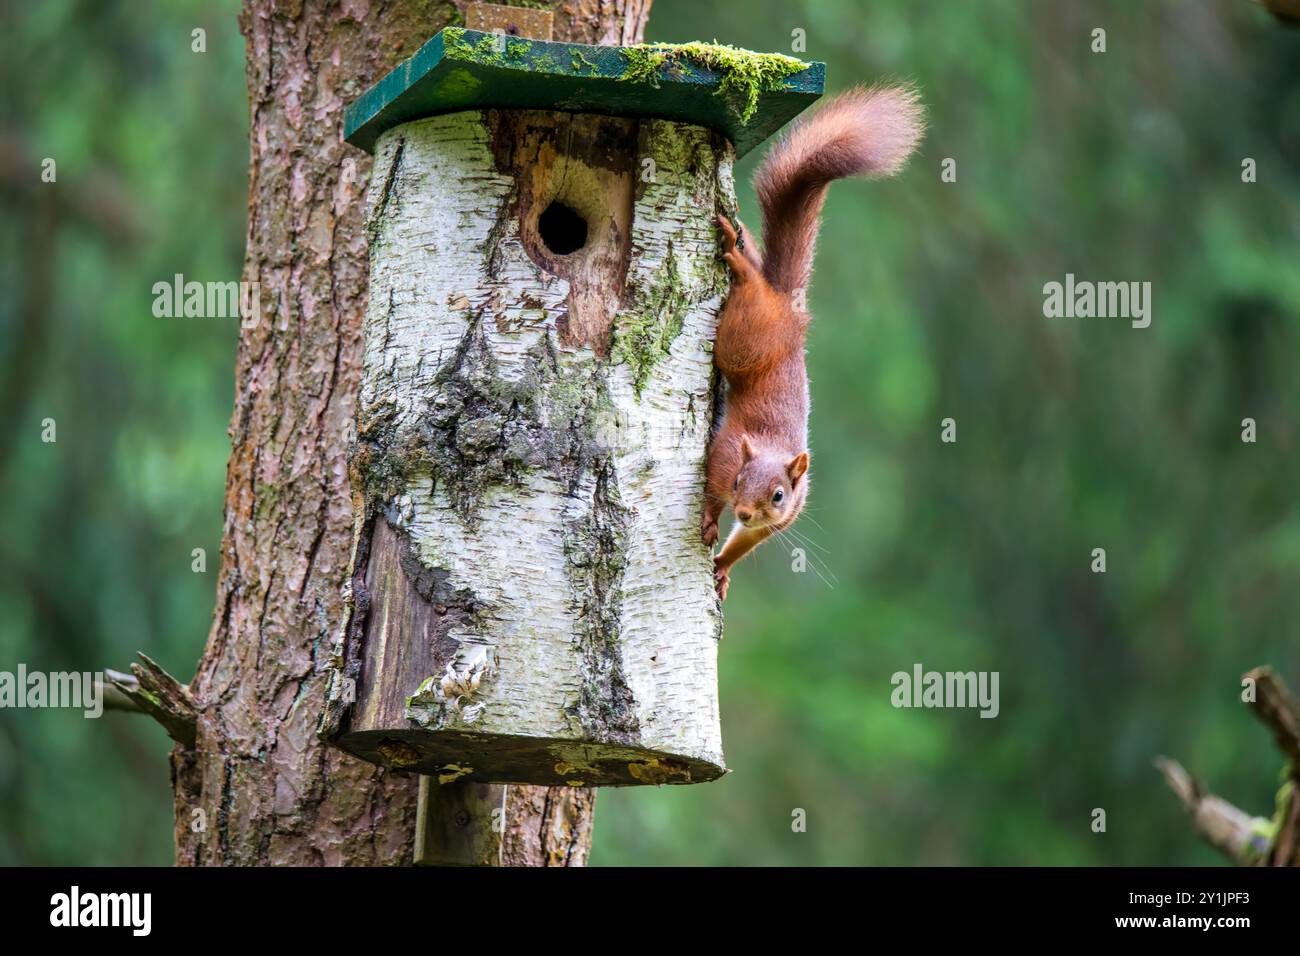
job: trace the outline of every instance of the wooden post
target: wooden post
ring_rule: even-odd
[[[440,785],[436,778],[421,775],[419,783],[416,829],[413,858],[415,865],[434,866],[499,866],[502,862],[507,785],[463,783]]]

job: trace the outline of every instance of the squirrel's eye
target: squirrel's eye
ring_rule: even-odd
[[[778,504],[782,501],[784,497],[784,493],[782,489],[777,489],[774,494],[772,500],[774,504]]]

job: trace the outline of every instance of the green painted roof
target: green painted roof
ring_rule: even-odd
[[[801,64],[789,58],[708,45],[597,46],[525,39],[448,27],[424,44],[418,52],[387,75],[345,111],[345,141],[372,153],[379,134],[395,125],[441,113],[480,108],[546,109],[668,119],[715,128],[730,138],[740,156],[773,134],[823,93],[825,66],[819,62]],[[771,67],[755,85],[749,74],[707,64],[721,59]]]

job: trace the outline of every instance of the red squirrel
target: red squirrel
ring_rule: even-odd
[[[763,222],[764,254],[760,257],[741,224],[719,217],[725,259],[732,273],[732,287],[720,314],[713,361],[728,383],[723,417],[709,445],[701,534],[711,548],[718,538],[718,521],[725,507],[732,506],[737,521],[713,564],[717,595],[725,601],[732,566],[766,539],[790,526],[805,506],[809,488],[807,431],[809,398],[804,349],[809,317],[805,301],[822,207],[830,182],[850,176],[884,177],[899,171],[923,135],[922,109],[915,93],[906,87],[853,88],[827,103],[808,119],[797,123],[769,153],[754,176]]]

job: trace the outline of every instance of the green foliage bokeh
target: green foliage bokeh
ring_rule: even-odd
[[[732,774],[713,785],[601,792],[593,864],[1212,864],[1150,762],[1171,753],[1224,797],[1257,814],[1270,813],[1281,759],[1239,700],[1241,672],[1265,663],[1300,685],[1300,509],[1296,505],[1300,425],[1300,38],[1242,0],[1048,3],[1025,0],[754,0],[724,4],[655,0],[647,40],[715,40],[789,53],[793,29],[806,31],[806,58],[825,60],[831,90],[887,76],[916,82],[929,109],[930,133],[913,165],[895,181],[837,184],[828,200],[811,297],[813,496],[802,520],[810,570],[792,574],[790,553],[772,544],[735,570],[720,661],[724,744]],[[235,3],[46,1],[0,13],[6,155],[57,159],[59,184],[75,195],[123,195],[134,224],[59,209],[44,239],[32,226],[44,208],[37,188],[7,180],[0,250],[0,399],[0,669],[124,669],[139,648],[187,679],[206,639],[215,587],[236,336],[234,321],[154,318],[151,286],[174,275],[225,282],[239,276],[246,222],[247,106]],[[146,719],[49,711],[0,711],[0,863],[168,863],[172,817],[164,735]],[[1121,320],[1043,318],[1042,286],[1070,272],[1082,279],[1152,282],[1155,320],[1143,331]],[[999,671],[1002,712],[894,709],[889,677],[918,663],[930,669]],[[762,149],[740,163],[742,215],[758,225],[749,178]],[[945,417],[957,420],[957,444],[938,441]],[[1258,443],[1239,440],[1244,417],[1258,421]],[[207,29],[207,53],[190,52],[193,28]],[[57,420],[57,444],[39,441],[44,418]],[[191,572],[192,549],[207,550],[207,574]],[[1088,568],[1096,547],[1107,549],[1107,574]],[[1243,158],[1257,161],[1258,183],[1241,182]],[[940,181],[943,159],[956,159],[957,183]],[[1090,52],[1095,27],[1107,30],[1107,52]],[[1107,811],[1107,832],[1091,831],[1093,808]]]

